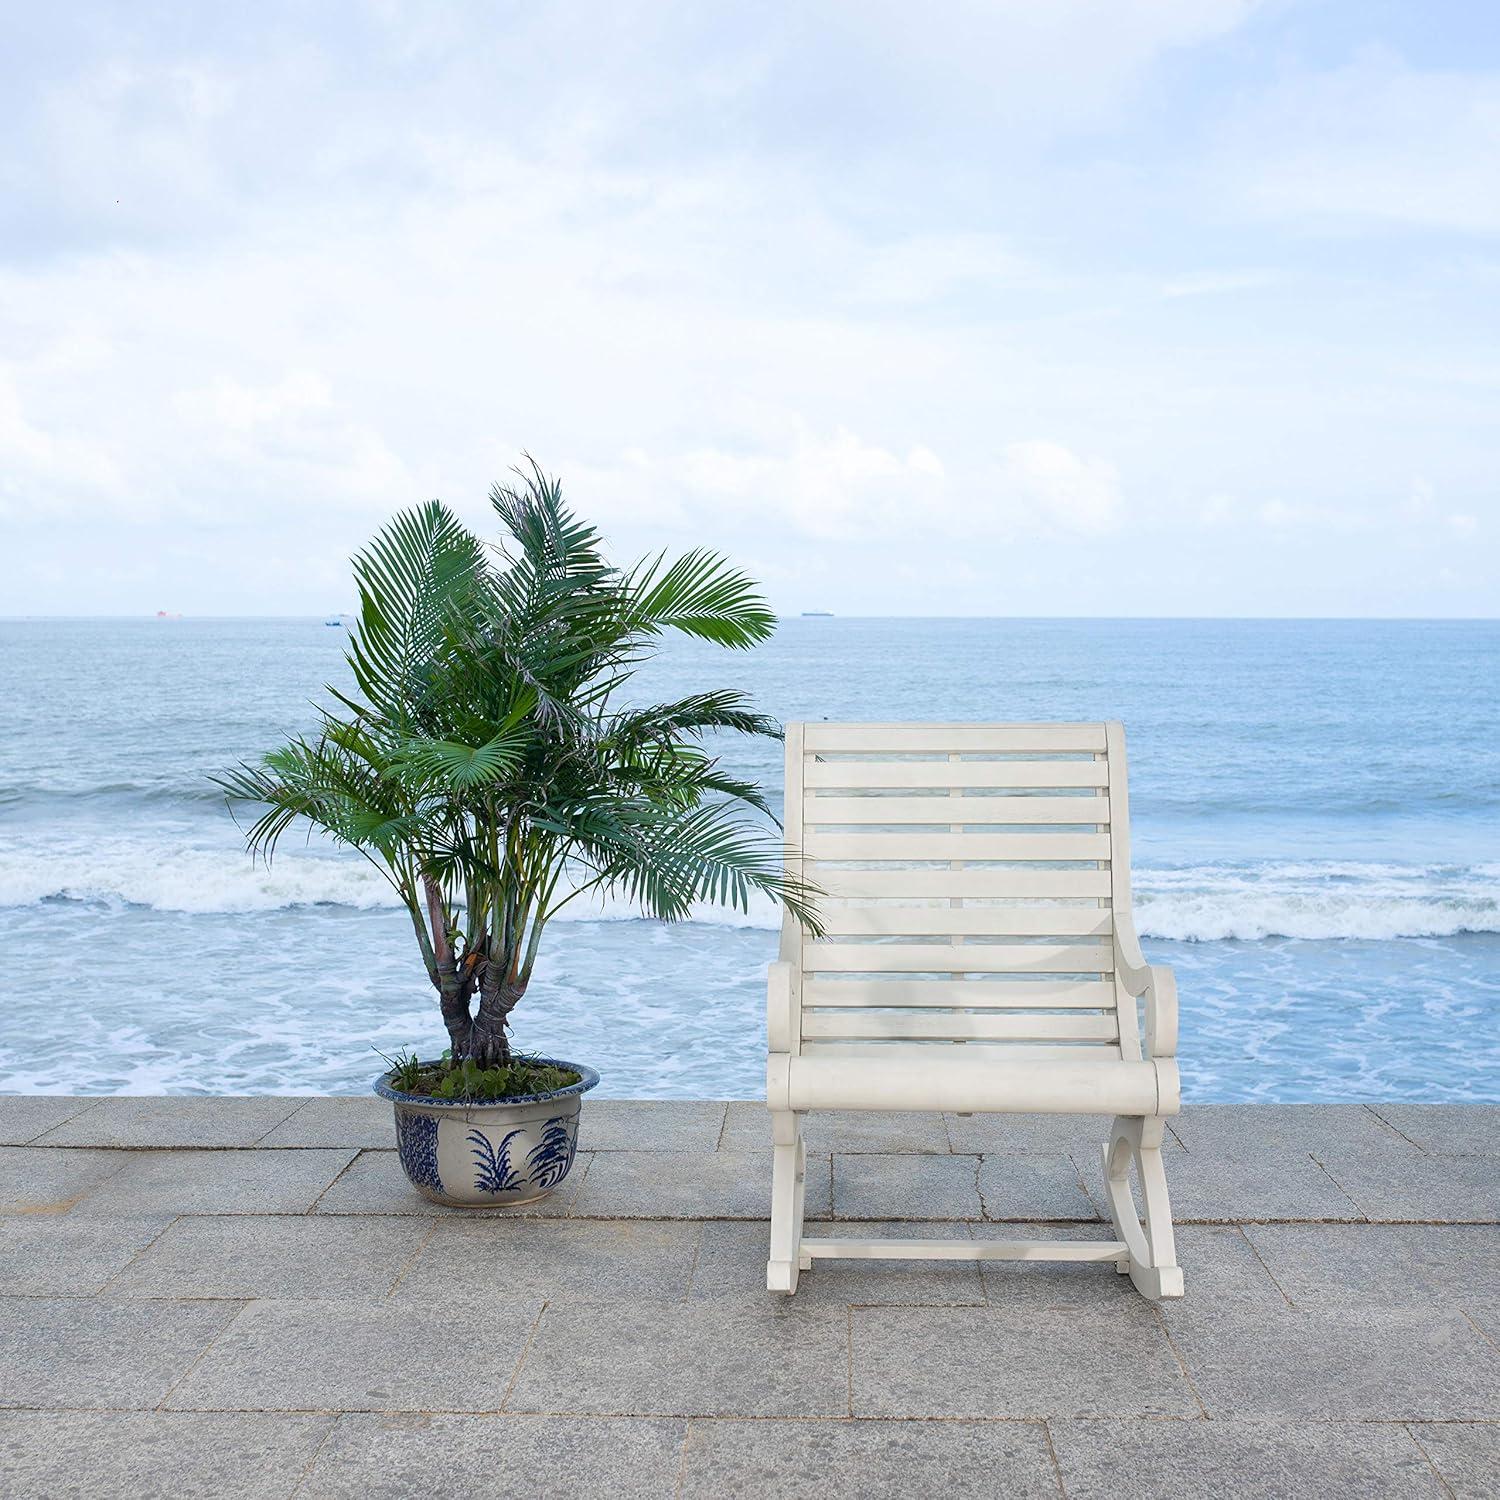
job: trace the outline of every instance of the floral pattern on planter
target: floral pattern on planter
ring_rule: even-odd
[[[474,1184],[478,1191],[495,1194],[514,1191],[523,1185],[523,1177],[510,1163],[510,1144],[521,1131],[513,1130],[504,1136],[498,1147],[481,1131],[476,1129],[469,1133],[468,1138],[477,1169]]]
[[[411,1182],[440,1194],[444,1191],[438,1167],[438,1119],[417,1112],[397,1109],[396,1116],[398,1156]]]
[[[578,1116],[559,1116],[548,1119],[542,1131],[541,1138],[528,1154],[527,1161],[532,1183],[539,1187],[551,1188],[563,1179],[571,1168],[576,1151],[576,1130]]]

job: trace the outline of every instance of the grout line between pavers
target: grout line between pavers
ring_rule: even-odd
[[[1059,1494],[1063,1500],[1067,1500],[1067,1492],[1055,1446],[1049,1419],[1043,1418],[1040,1423],[1048,1455]]]
[[[1253,1240],[1246,1232],[1243,1223],[1234,1226],[1289,1307],[1295,1309],[1296,1305],[1283,1288]]]
[[[1152,1303],[1151,1306],[1157,1317],[1167,1344],[1178,1364],[1185,1381],[1198,1406],[1202,1419],[1211,1420],[1208,1410],[1182,1356],[1173,1339],[1167,1321],[1159,1304]]]
[[[1315,1153],[1310,1151],[1308,1156],[1339,1192],[1351,1205],[1355,1210],[1360,1220],[1371,1223],[1369,1216],[1362,1206],[1353,1196],[1338,1180],[1333,1173]]]
[[[236,1303],[235,1311],[228,1317],[194,1358],[181,1376],[170,1384],[153,1411],[161,1412],[169,1410],[167,1404],[175,1393],[190,1377],[202,1361],[254,1299],[204,1299]]]
[[[294,1500],[299,1493],[305,1492],[306,1486],[323,1451],[345,1413],[340,1411],[333,1414],[328,1426],[291,1490],[288,1493],[287,1500]]]
[[[550,1300],[544,1298],[528,1333],[526,1341],[513,1369],[512,1374],[496,1410],[497,1414],[506,1412],[512,1395],[528,1357],[541,1322],[550,1304]]]
[[[302,1216],[310,1216],[316,1213],[323,1199],[364,1154],[361,1148],[353,1148],[349,1158],[335,1175],[315,1197],[310,1205],[302,1212]]]
[[[1366,1103],[1362,1107],[1371,1113],[1381,1124],[1414,1147],[1419,1153],[1425,1156],[1430,1154],[1416,1141],[1383,1115],[1375,1105]]]
[[[1447,1496],[1452,1500],[1457,1500],[1456,1493],[1421,1441],[1417,1433],[1413,1430],[1414,1424],[1410,1422],[1404,1422],[1399,1424],[1417,1449]]]
[[[284,1115],[270,1126],[250,1144],[251,1148],[259,1147],[268,1136],[290,1122],[313,1102],[313,1098],[310,1096],[297,1104]]]
[[[689,1450],[693,1435],[694,1418],[685,1418],[674,1493],[674,1497],[680,1497],[684,1489],[686,1478]]]
[[[1459,1312],[1482,1339],[1496,1349],[1500,1351],[1500,1346],[1490,1335],[1473,1317],[1466,1308],[1460,1307]]]
[[[434,1237],[442,1219],[434,1216],[420,1242],[402,1264],[386,1294],[386,1301],[393,1297],[397,1289],[413,1265]]]
[[[46,1135],[96,1106],[99,1101],[98,1097],[80,1099],[78,1108],[61,1119],[52,1121],[35,1135],[23,1141],[12,1143],[21,1146],[29,1146],[38,1142]]]
[[[178,1214],[171,1217],[148,1242],[133,1253],[128,1261],[104,1281],[94,1295],[100,1298],[108,1295],[112,1285],[132,1267],[145,1254],[157,1244],[166,1232],[182,1219],[184,1215]]]

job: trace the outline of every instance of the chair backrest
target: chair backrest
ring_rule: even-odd
[[[1006,1056],[1126,1059],[1141,1057],[1135,1003],[1114,981],[1114,913],[1129,911],[1128,815],[1123,728],[1117,724],[862,724],[811,722],[786,725],[786,829],[789,848],[801,851],[803,872],[826,893],[819,909],[827,936],[815,940],[791,921],[783,930],[783,957],[800,960],[802,1052],[884,1056],[911,1044],[1002,1047]]]

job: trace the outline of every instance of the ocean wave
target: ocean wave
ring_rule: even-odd
[[[1143,938],[1187,942],[1289,938],[1320,940],[1446,937],[1466,932],[1500,932],[1500,865],[1410,865],[1342,861],[1286,861],[1135,870],[1137,926]],[[228,851],[121,841],[84,848],[0,850],[0,906],[27,906],[50,900],[124,904],[172,913],[238,915],[321,905],[364,910],[398,907],[398,898],[375,869],[356,858],[312,850],[284,851],[271,865]],[[760,897],[747,913],[704,904],[690,918],[711,925],[772,929],[780,923],[775,903]],[[578,897],[559,914],[562,921],[622,921],[640,917],[630,902],[590,895]]]
[[[1465,933],[1500,932],[1500,867],[1483,865],[1469,867],[1300,861],[1231,867],[1221,865],[1136,871],[1136,920],[1141,937],[1183,942],[1252,941],[1275,937],[1314,940],[1353,939],[1441,938]]]

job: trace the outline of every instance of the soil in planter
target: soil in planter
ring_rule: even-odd
[[[456,1063],[447,1058],[436,1064],[422,1064],[412,1056],[394,1060],[390,1076],[391,1087],[399,1092],[460,1102],[495,1103],[514,1098],[553,1092],[579,1082],[581,1075],[574,1071],[524,1057],[513,1058],[510,1064],[485,1068],[469,1060]]]

